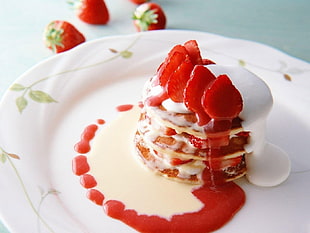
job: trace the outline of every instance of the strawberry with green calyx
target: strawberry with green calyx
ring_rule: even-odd
[[[68,3],[72,5],[77,11],[77,15],[79,19],[86,23],[91,24],[106,25],[109,21],[110,17],[108,9],[104,0],[69,0]]]
[[[73,25],[68,22],[59,20],[55,20],[48,24],[45,29],[44,34],[44,40],[46,47],[50,48],[53,52],[58,53],[60,53],[68,50],[82,43],[86,40],[83,34],[76,29]]]
[[[133,16],[134,24],[138,32],[139,31],[143,31],[154,30],[165,29],[166,27],[166,16],[161,6],[155,3],[144,3],[140,5],[139,5],[134,12]]]

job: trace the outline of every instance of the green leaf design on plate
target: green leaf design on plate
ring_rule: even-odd
[[[27,88],[22,85],[17,83],[14,83],[10,88],[10,90],[15,91],[22,91],[26,89]]]
[[[123,50],[125,51],[121,51],[120,54],[123,58],[130,58],[131,57],[133,53],[127,50]]]
[[[45,92],[40,90],[33,90],[34,86],[35,86],[52,78],[58,77],[62,76],[62,75],[87,69],[110,62],[120,57],[125,59],[132,58],[133,52],[129,50],[136,44],[138,40],[142,36],[138,35],[127,47],[120,51],[113,48],[107,49],[115,55],[107,57],[106,58],[96,63],[78,67],[62,71],[52,74],[48,75],[37,80],[27,86],[22,85],[17,83],[13,84],[10,88],[11,91],[23,91],[22,95],[16,99],[16,104],[19,111],[21,114],[30,102],[28,97],[32,100],[38,103],[53,103],[58,102],[52,96]]]
[[[30,90],[29,93],[29,97],[33,100],[40,103],[47,103],[58,102],[50,96],[50,95],[45,92],[38,90]]]
[[[53,188],[50,188],[41,198],[38,209],[35,207],[34,202],[33,202],[21,175],[18,170],[18,169],[15,165],[13,160],[11,159],[15,159],[19,160],[20,158],[17,154],[9,153],[5,151],[1,146],[0,149],[0,162],[4,163],[7,162],[11,167],[15,173],[16,176],[22,189],[23,193],[25,196],[26,200],[37,217],[38,219],[38,223],[42,223],[48,231],[48,232],[53,233],[55,232],[51,227],[45,220],[41,215],[40,212],[41,205],[46,196],[50,195],[51,194],[58,195],[60,192]],[[41,232],[40,227],[38,227],[38,232]]]
[[[246,62],[244,60],[240,59],[239,58],[239,62],[238,60],[240,66],[245,67],[246,66]]]
[[[3,151],[4,152],[0,153],[0,161],[3,163],[5,163],[7,158],[7,154]]]
[[[20,113],[22,113],[25,108],[27,107],[28,103],[28,102],[24,96],[19,96],[21,97],[16,98],[16,106],[17,106]]]

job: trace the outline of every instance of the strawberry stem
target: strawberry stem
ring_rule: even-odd
[[[57,29],[55,27],[55,23],[53,22],[46,27],[44,35],[45,35],[45,43],[47,47],[52,48],[52,51],[55,52],[56,52],[56,46],[59,46],[64,47],[64,45],[62,43],[62,35],[64,31],[61,28]]]
[[[152,24],[157,24],[158,22],[157,17],[158,19],[158,14],[156,14],[156,10],[152,10],[148,8],[145,9],[145,8],[142,9],[138,7],[134,13],[133,18],[133,20],[136,20],[137,24],[139,27],[141,31],[147,31],[149,26]]]

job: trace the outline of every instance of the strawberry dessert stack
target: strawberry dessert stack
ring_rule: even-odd
[[[195,40],[191,40],[182,45],[176,45],[170,52],[153,77],[147,82],[143,91],[143,106],[135,137],[135,141],[137,153],[147,167],[163,176],[183,182],[194,184],[219,185],[236,179],[246,174],[246,159],[247,153],[245,148],[250,139],[250,132],[242,127],[243,119],[239,116],[245,106],[242,96],[227,73],[216,75],[217,65],[210,60],[202,58],[198,45]]]

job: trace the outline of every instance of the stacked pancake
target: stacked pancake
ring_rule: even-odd
[[[230,81],[227,75],[217,77],[207,68],[215,65],[211,60],[202,59],[196,41],[189,41],[182,45],[178,45],[173,48],[159,68],[155,76],[148,80],[143,91],[143,105],[135,137],[137,153],[147,167],[159,174],[178,181],[194,184],[219,185],[236,179],[246,174],[246,164],[245,160],[246,152],[245,147],[249,139],[249,132],[244,131],[241,124],[243,120],[238,116],[242,109],[242,98],[240,94]],[[179,60],[181,54],[186,54]]]

